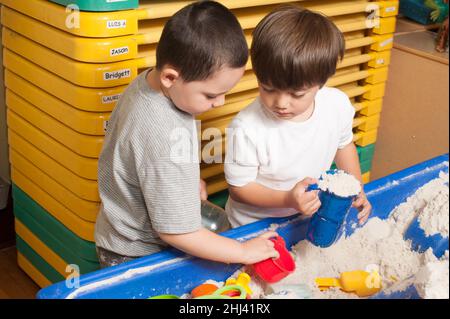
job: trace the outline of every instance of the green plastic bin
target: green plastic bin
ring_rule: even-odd
[[[29,215],[34,221],[38,221],[39,225],[45,225],[46,232],[51,234],[66,247],[72,251],[77,253],[81,258],[93,262],[98,262],[95,246],[95,243],[82,239],[76,235],[57,220],[38,204],[33,200],[24,192],[13,183],[12,191],[15,207],[20,207],[18,210],[14,209],[16,215],[21,221],[25,218],[24,216]],[[34,228],[29,230],[34,231]]]
[[[67,6],[71,4],[77,6],[82,11],[104,12],[105,11],[115,11],[133,9],[138,8],[139,2],[138,0],[49,0],[52,2],[62,5]]]

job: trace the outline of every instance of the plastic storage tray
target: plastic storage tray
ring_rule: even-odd
[[[38,298],[145,298],[162,294],[170,294],[181,295],[188,292],[201,283],[208,279],[223,281],[235,272],[242,265],[234,264],[227,265],[190,257],[174,249],[165,251],[116,266],[91,273],[80,277],[80,288],[67,288],[64,281],[43,289],[37,294]],[[448,172],[448,153],[365,185],[366,192],[373,206],[373,212],[372,217],[387,218],[392,209],[404,201],[420,187],[429,181],[437,177],[442,170]],[[276,219],[272,218],[264,220],[228,231],[222,234],[228,237],[238,239],[247,239],[255,236],[269,228],[271,224],[276,223],[281,226],[276,230],[284,239],[288,248],[304,238],[307,225],[307,220],[295,217]],[[357,211],[353,208],[348,215],[345,232],[348,237],[354,232],[352,225],[357,223]],[[393,298],[401,298],[418,297],[411,292],[415,289],[407,289],[403,294],[383,295],[373,297]]]

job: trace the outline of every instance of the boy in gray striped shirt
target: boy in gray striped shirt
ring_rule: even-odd
[[[166,23],[157,48],[157,67],[143,72],[130,84],[121,97],[111,116],[99,162],[99,191],[102,204],[96,223],[95,238],[101,267],[110,266],[160,251],[169,245],[195,256],[220,262],[250,264],[279,255],[269,238],[277,234],[269,232],[243,243],[216,234],[202,227],[201,218],[201,199],[206,199],[206,191],[200,179],[199,169],[197,133],[194,116],[224,104],[224,96],[242,77],[248,57],[248,48],[241,28],[235,16],[221,4],[211,1],[202,1],[187,6],[179,11]]]

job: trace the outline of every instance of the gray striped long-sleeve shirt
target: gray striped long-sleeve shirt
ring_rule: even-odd
[[[160,93],[153,91],[148,85],[146,78],[147,71],[142,73],[130,84],[121,97],[111,116],[98,164],[98,179],[99,191],[102,204],[96,223],[95,232],[96,245],[108,250],[124,256],[142,256],[157,252],[167,246],[159,237],[158,233],[180,234],[198,230],[201,226],[199,183],[198,145],[194,117],[177,109],[171,101]]]

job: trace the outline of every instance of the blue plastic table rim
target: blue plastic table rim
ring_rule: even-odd
[[[100,281],[111,280],[123,276],[131,269],[150,269],[157,274],[164,273],[173,274],[175,269],[186,267],[192,268],[196,262],[203,268],[203,261],[174,249],[164,251],[116,266],[83,275],[79,278],[79,288],[73,288],[64,282],[57,283],[40,290],[36,297],[42,299],[65,298],[70,294],[81,290],[90,284],[96,284]],[[416,189],[436,177],[443,170],[448,172],[448,153],[371,182],[365,185],[366,194],[369,199],[377,198],[378,194],[389,192],[389,202],[385,203],[383,198],[383,209],[393,209],[397,204],[391,199],[399,194],[392,192],[393,185],[401,185],[406,184],[411,188]],[[272,224],[276,223],[280,227],[276,230],[285,240],[287,247],[291,247],[299,241],[299,228],[304,230],[308,221],[301,216],[295,215],[290,217],[280,218],[270,218],[224,232],[222,235],[241,241],[252,238],[270,229]],[[241,265],[226,265],[206,262],[211,272],[208,276],[217,278],[223,274],[233,274]],[[116,296],[109,291],[103,291],[98,288],[79,293],[76,297],[87,298],[112,298]],[[200,280],[194,274],[190,274],[190,280]],[[411,195],[409,190],[401,195],[406,198]],[[374,205],[373,218],[379,213]],[[166,292],[156,290],[154,294],[163,294]],[[116,291],[123,292],[122,286]],[[116,298],[125,298],[122,294]],[[142,275],[151,276],[150,272]],[[148,293],[144,298],[152,296]],[[351,232],[351,226],[347,229]],[[157,281],[161,282],[159,276]],[[356,212],[352,214],[356,216]]]

